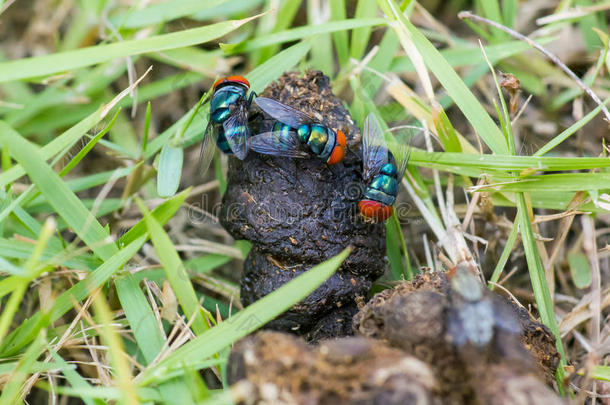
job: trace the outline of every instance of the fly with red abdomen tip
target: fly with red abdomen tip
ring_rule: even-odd
[[[247,79],[241,76],[229,76],[217,80],[213,86],[213,92],[210,103],[210,115],[208,124],[205,131],[201,151],[201,158],[200,169],[202,173],[206,171],[214,154],[215,145],[226,154],[231,154],[242,160],[246,157],[248,150],[248,139],[250,135],[248,124],[248,111],[255,93],[251,92],[249,98],[247,94],[250,86]]]
[[[386,144],[382,129],[376,117],[371,113],[366,118],[363,131],[363,177],[367,184],[362,199],[358,205],[358,209],[362,216],[373,221],[384,221],[392,216],[394,211],[393,207],[398,193],[398,183],[403,177],[408,159],[409,151],[408,141],[414,135],[409,132],[409,138],[398,144],[399,157],[395,157],[389,150]],[[411,129],[422,130],[414,127],[407,127]]]
[[[306,158],[312,155],[325,160],[330,165],[341,162],[344,158],[347,147],[345,134],[341,130],[336,131],[318,122],[311,116],[274,100],[267,98],[258,98],[254,101],[263,111],[277,121],[274,125],[272,131],[260,134],[253,137],[250,142],[250,148],[260,153],[278,156],[302,158]]]

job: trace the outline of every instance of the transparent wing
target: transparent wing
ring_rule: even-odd
[[[206,172],[214,155],[216,147],[216,143],[219,135],[218,129],[210,120],[205,130],[200,152],[199,172],[202,176]]]
[[[227,120],[223,123],[224,133],[228,143],[235,156],[241,160],[245,159],[248,151],[248,140],[250,133],[248,125],[248,110],[246,104],[240,104]]]
[[[370,113],[366,118],[364,124],[362,149],[363,147],[363,176],[365,180],[370,180],[377,174],[382,166],[388,162],[388,152],[382,130],[379,122],[373,113]]]
[[[306,114],[269,98],[259,97],[255,99],[256,104],[266,113],[282,123],[294,128],[298,128],[300,125],[307,124],[314,122],[313,118]]]
[[[290,132],[288,137],[281,131],[274,131],[272,132],[266,132],[250,138],[249,145],[250,149],[262,154],[295,158],[305,158],[310,157],[310,154],[303,150],[295,132]]]
[[[423,128],[415,126],[409,126],[405,126],[397,127],[391,130],[394,134],[395,143],[392,148],[396,153],[394,156],[398,170],[398,180],[402,179],[406,169],[410,155],[411,149],[411,141],[415,138],[423,134],[425,130]]]

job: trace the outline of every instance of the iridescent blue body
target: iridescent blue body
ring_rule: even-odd
[[[384,221],[392,216],[394,211],[393,206],[397,196],[399,183],[405,172],[409,154],[409,141],[413,134],[410,130],[420,130],[416,127],[403,127],[410,129],[403,134],[409,137],[397,143],[393,154],[388,148],[381,125],[373,113],[370,113],[365,120],[363,130],[362,150],[363,160],[363,179],[366,185],[363,197],[358,204],[358,209],[362,216],[373,221]]]
[[[321,125],[315,124],[312,125],[302,125],[297,128],[297,134],[299,141],[303,144],[307,145],[313,154],[320,158],[327,159],[329,158],[336,144],[337,134],[331,129]],[[276,121],[273,126],[272,130],[279,132],[279,137],[278,141],[282,140],[286,141],[288,138],[293,136],[294,128],[287,124]],[[278,146],[282,144],[282,142],[278,142]]]
[[[449,270],[447,274],[452,290],[449,295],[451,304],[448,314],[448,320],[447,331],[457,346],[463,346],[469,343],[480,348],[492,342],[494,334],[500,331],[518,336],[521,332],[521,327],[513,307],[507,302],[494,295],[484,288],[477,276],[471,271],[467,264],[461,263],[454,268]]]
[[[247,130],[246,125],[241,125],[228,128],[229,133],[225,134],[224,122],[231,116],[231,107],[242,100],[246,101],[247,88],[240,84],[228,84],[216,90],[213,95],[210,104],[210,119],[213,125],[217,125],[218,137],[216,142],[219,149],[226,154],[233,154],[226,137],[228,136],[237,136]]]
[[[391,158],[388,163],[382,166],[379,173],[375,175],[370,183],[366,188],[364,194],[364,199],[375,201],[387,206],[392,206],[395,202],[398,191],[398,186],[397,175],[398,171],[393,158]],[[391,151],[387,153],[391,156]]]
[[[271,131],[257,135],[252,139],[251,148],[260,153],[281,156],[306,158],[310,154],[323,159],[329,164],[336,164],[344,158],[347,145],[344,133],[340,130],[336,131],[316,121],[309,115],[269,98],[257,98],[256,103],[262,111],[276,120]]]
[[[226,154],[230,154],[242,160],[248,155],[248,139],[251,133],[248,126],[249,120],[249,108],[255,93],[251,92],[249,98],[247,95],[250,85],[246,78],[239,76],[229,76],[219,79],[214,83],[212,96],[210,102],[210,118],[205,130],[201,149],[200,170],[204,174],[213,158],[216,147]]]

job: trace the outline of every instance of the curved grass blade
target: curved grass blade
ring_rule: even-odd
[[[167,143],[162,149],[159,161],[157,177],[157,193],[162,197],[170,197],[174,195],[178,189],[182,172],[183,156],[183,149],[179,147],[175,147]]]
[[[111,257],[104,261],[104,263],[87,276],[84,280],[80,281],[58,297],[53,304],[49,313],[45,314],[39,311],[33,316],[24,322],[8,336],[0,348],[0,356],[5,357],[13,355],[35,338],[39,330],[56,321],[73,307],[73,302],[83,300],[104,283],[130,259],[135,255],[138,250],[142,247],[147,238],[142,236],[131,243]]]
[[[503,134],[480,103],[458,75],[429,40],[401,13],[395,11],[399,9],[394,0],[378,0],[379,4],[389,18],[397,20],[395,24],[401,25],[392,27],[396,29],[404,29],[412,42],[422,56],[428,68],[432,72],[472,125],[478,134],[495,154],[508,154],[508,146]]]
[[[192,321],[192,327],[196,335],[201,335],[209,328],[206,322],[204,312],[200,306],[194,289],[187,272],[172,242],[159,223],[146,208],[142,202],[137,200],[139,206],[144,215],[150,236],[158,256],[162,264],[167,278],[186,317]]]
[[[307,271],[233,316],[178,349],[159,363],[146,370],[141,376],[143,385],[158,380],[163,380],[168,373],[181,370],[186,366],[192,365],[196,361],[210,357],[219,351],[229,346],[234,342],[259,328],[301,300],[330,277],[339,267],[351,252],[351,248],[347,248],[337,255]]]
[[[240,20],[231,20],[196,28],[140,39],[130,40],[104,45],[99,45],[65,52],[61,52],[38,57],[27,58],[0,63],[0,82],[6,82],[50,75],[100,63],[118,58],[152,52],[156,52],[199,44],[219,38],[235,30],[248,22],[257,18],[261,15],[257,15]]]
[[[89,210],[87,210],[81,201],[51,168],[45,161],[38,147],[28,141],[4,122],[0,121],[0,136],[9,146],[11,155],[20,163],[34,183],[60,216],[71,226],[74,231],[87,245],[98,256],[102,259],[107,259],[119,250],[109,236],[108,230],[101,225]]]
[[[110,21],[113,25],[130,29],[143,27],[150,25],[168,22],[183,17],[195,14],[222,4],[228,0],[208,0],[204,2],[200,0],[173,0],[150,5],[138,10],[125,13],[125,14],[113,16]]]

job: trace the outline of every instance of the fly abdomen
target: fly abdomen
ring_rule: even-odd
[[[383,204],[384,205],[391,206],[395,203],[396,196],[388,194],[383,191],[372,188],[369,185],[365,191],[364,195],[364,199],[375,201]]]
[[[273,131],[276,132],[280,132],[283,134],[280,136],[289,136],[293,130],[293,128],[288,125],[282,123],[278,121],[276,121],[273,126]]]
[[[382,191],[390,195],[396,196],[398,191],[398,184],[396,179],[390,176],[382,174],[375,177],[371,183],[370,187],[377,190]]]
[[[233,154],[233,153],[224,133],[224,130],[220,129],[220,132],[218,136],[217,142],[217,146],[223,153],[228,154]]]

